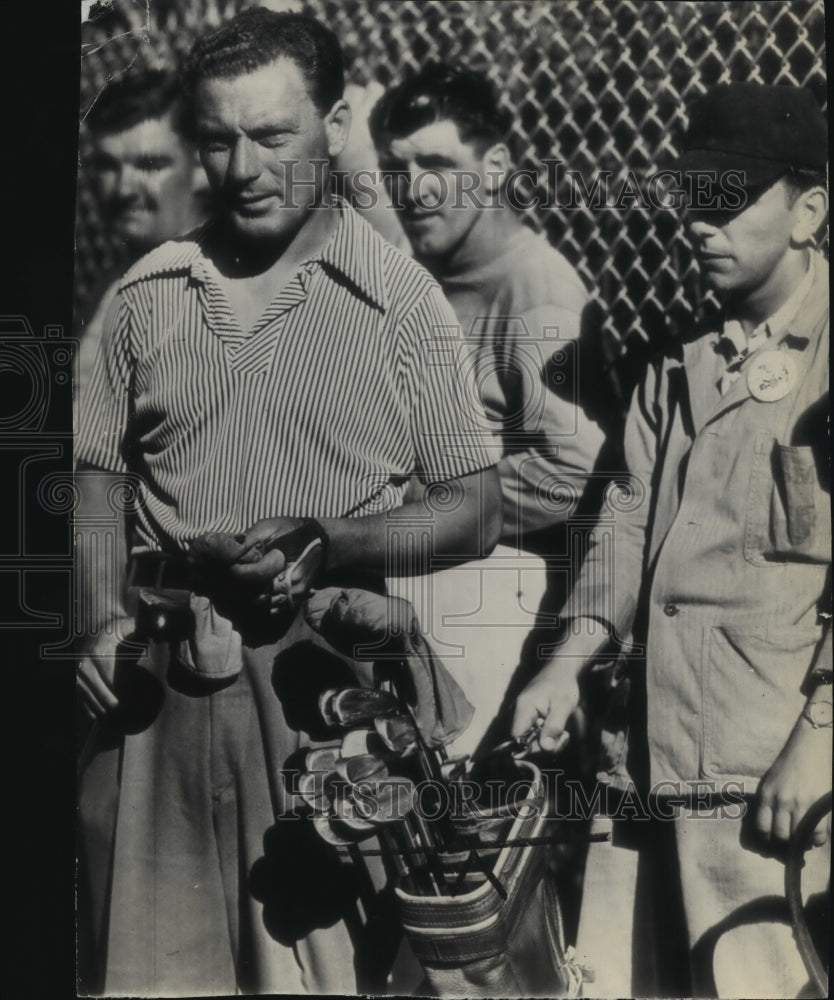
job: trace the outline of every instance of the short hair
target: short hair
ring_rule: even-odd
[[[787,189],[787,195],[789,206],[793,206],[801,195],[815,187],[821,187],[827,190],[827,177],[824,171],[806,168],[790,167],[782,178]]]
[[[460,65],[430,62],[419,72],[387,91],[372,109],[369,125],[373,140],[378,147],[386,136],[404,137],[429,124],[450,119],[457,127],[464,143],[474,140],[487,144],[506,140],[511,124],[511,115],[499,106],[498,92],[487,76]]]
[[[253,7],[245,10],[219,27],[207,32],[196,40],[185,62],[183,70],[183,86],[187,95],[192,98],[198,83],[203,79],[232,78],[248,74],[282,57],[294,61],[306,79],[311,97],[320,112],[324,115],[344,94],[344,70],[341,46],[336,36],[316,19],[306,15],[288,12],[275,12],[263,7]]]
[[[95,134],[110,134],[127,130],[143,121],[160,119],[170,112],[173,130],[184,140],[190,140],[190,131],[184,111],[183,94],[178,76],[174,71],[157,68],[128,73],[107,85],[92,105],[84,120],[87,127]]]

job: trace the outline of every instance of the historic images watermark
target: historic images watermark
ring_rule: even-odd
[[[632,784],[623,789],[599,780],[591,785],[565,776],[563,770],[542,768],[540,793],[536,794],[529,778],[509,783],[499,780],[476,781],[466,778],[448,782],[427,779],[415,782],[394,778],[371,778],[352,783],[326,772],[311,772],[312,787],[306,786],[302,795],[298,785],[298,771],[285,771],[284,778],[288,791],[300,798],[339,799],[340,807],[335,815],[380,824],[402,820],[413,813],[430,822],[446,819],[465,821],[492,816],[499,809],[507,816],[529,818],[546,814],[550,819],[587,822],[599,816],[640,822],[677,820],[681,817],[703,819],[741,819],[746,815],[748,802],[742,782],[729,780],[660,781],[642,795]],[[279,818],[285,821],[297,820],[305,815],[305,810],[290,810]]]
[[[617,172],[603,169],[589,173],[567,167],[562,159],[545,158],[538,169],[520,168],[505,172],[426,168],[419,170],[364,168],[354,171],[330,168],[330,160],[283,161],[283,195],[285,207],[292,209],[321,207],[327,170],[341,193],[356,210],[364,211],[381,206],[394,211],[418,210],[424,212],[509,208],[521,212],[553,210],[627,211],[638,207],[647,211],[688,210],[737,213],[748,204],[749,191],[744,170],[717,171],[713,170],[681,171],[669,166],[647,174],[630,169]]]

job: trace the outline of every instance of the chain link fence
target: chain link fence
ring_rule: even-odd
[[[511,140],[518,167],[540,174],[536,212],[552,243],[572,261],[595,294],[599,342],[622,402],[650,346],[660,338],[677,335],[712,303],[702,295],[690,245],[676,213],[649,206],[641,196],[650,175],[671,160],[683,127],[685,103],[713,83],[741,80],[806,85],[826,105],[823,0],[775,0],[771,2],[648,0],[308,0],[295,6],[315,15],[334,30],[344,47],[350,82],[392,82],[431,59],[459,60],[493,78],[515,120]],[[81,117],[105,83],[140,66],[175,64],[199,32],[251,5],[250,0],[112,0],[93,5],[83,31]],[[88,144],[82,127],[79,170],[76,281],[78,310],[88,309],[103,274],[119,267],[119,250],[100,227],[92,179],[84,168]],[[577,198],[566,168],[584,178],[587,187],[608,170],[602,201]],[[542,172],[542,160],[561,160],[564,167]]]

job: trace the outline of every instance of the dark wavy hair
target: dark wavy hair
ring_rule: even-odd
[[[163,69],[151,69],[129,73],[107,85],[90,108],[84,120],[87,127],[94,134],[110,134],[127,130],[143,121],[162,118],[170,112],[173,129],[184,139],[190,139],[190,132],[185,112],[181,85],[176,72]]]
[[[474,140],[486,145],[507,139],[511,124],[510,114],[500,108],[497,90],[486,76],[460,65],[430,62],[421,70],[387,91],[372,109],[369,125],[373,141],[379,146],[386,137],[402,137],[437,121],[450,120],[457,125],[462,141]]]
[[[186,95],[192,97],[198,81],[209,78],[232,78],[250,73],[282,57],[290,59],[298,66],[308,84],[310,96],[322,114],[328,112],[334,103],[342,97],[344,89],[344,74],[342,50],[336,36],[316,19],[302,14],[270,11],[262,6],[247,9],[215,29],[208,31],[196,40],[183,66],[182,81]]]

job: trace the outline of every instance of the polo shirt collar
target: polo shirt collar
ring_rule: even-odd
[[[151,251],[137,262],[123,277],[120,287],[124,288],[133,283],[160,276],[187,273],[197,281],[205,281],[204,257],[202,246],[209,223],[205,223],[187,235],[174,240],[170,240]]]
[[[384,240],[342,198],[334,197],[334,203],[339,216],[336,230],[320,252],[310,258],[337,272],[375,305],[384,310],[388,306],[383,269]],[[207,237],[211,220],[181,239],[167,242],[146,256],[125,277],[122,285],[138,280],[169,274],[188,272],[193,280],[206,283],[208,279],[203,245]]]
[[[339,213],[339,221],[335,232],[316,259],[337,271],[360,291],[364,296],[384,310],[387,305],[383,269],[384,240],[341,198],[333,198]]]

